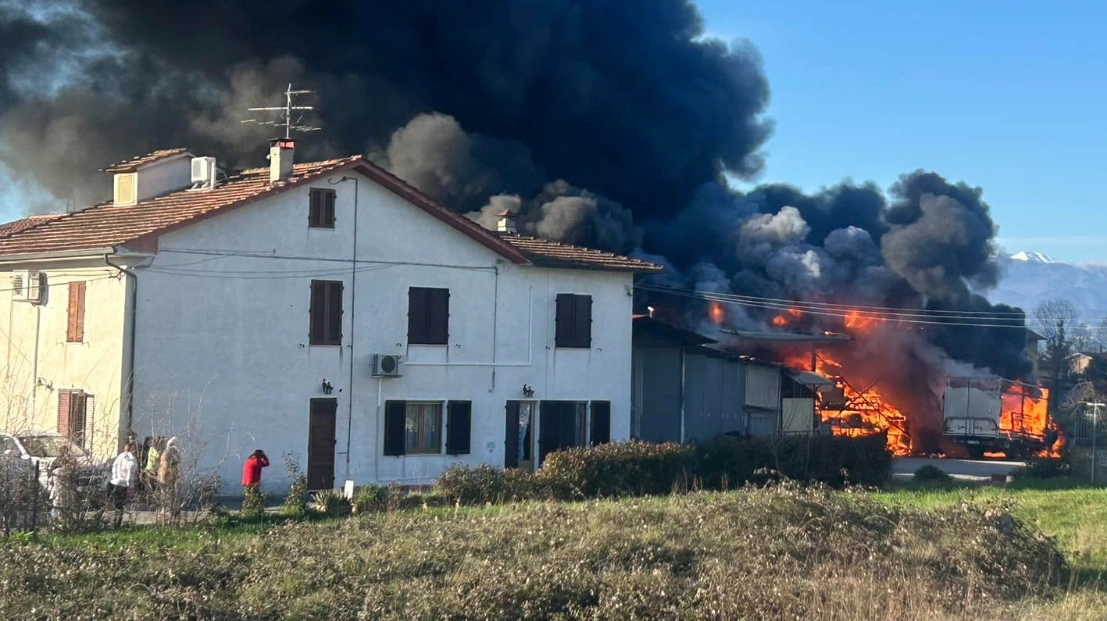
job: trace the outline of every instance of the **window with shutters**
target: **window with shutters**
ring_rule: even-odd
[[[342,324],[343,282],[338,281],[311,280],[311,289],[309,341],[310,345],[326,345],[333,346],[341,344],[342,332]]]
[[[336,193],[334,189],[318,188],[310,188],[309,195],[309,228],[335,229],[335,207]]]
[[[408,343],[420,345],[447,345],[449,336],[449,289],[439,288],[410,287],[409,292],[409,310]]]
[[[443,404],[439,402],[401,401],[389,401],[385,403],[384,455],[389,456],[442,454],[457,455],[471,454],[471,421],[472,405],[470,401],[450,401],[446,403],[445,422],[443,418]]]
[[[68,315],[67,342],[74,343],[78,343],[83,342],[84,332],[85,302],[86,282],[70,282],[68,286]]]
[[[58,392],[58,418],[57,423],[58,433],[67,437],[80,447],[87,448],[89,425],[92,416],[93,396],[79,390],[63,390]]]
[[[592,337],[592,299],[591,295],[567,294],[557,294],[556,300],[555,333],[555,346],[559,348],[590,348]]]

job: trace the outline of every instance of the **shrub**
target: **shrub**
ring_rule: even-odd
[[[546,497],[544,481],[533,472],[515,468],[503,470],[489,465],[480,465],[475,467],[455,466],[447,470],[435,484],[435,492],[451,503],[467,505],[478,505],[488,503],[516,502]]]
[[[605,444],[593,447],[578,447],[555,452],[546,457],[539,475],[555,497],[565,499],[667,494],[677,489],[686,490],[691,486],[695,471],[695,449],[691,446],[672,443],[661,444],[633,441],[633,442]]]
[[[1072,474],[1071,465],[1067,461],[1057,458],[1040,458],[1029,461],[1027,466],[1015,471],[1014,476],[1024,479],[1047,479],[1068,476]]]
[[[239,514],[243,519],[250,520],[255,520],[259,519],[264,515],[265,507],[264,496],[257,487],[247,487],[244,492],[244,496],[242,506]]]
[[[307,512],[306,498],[307,494],[307,482],[306,477],[300,469],[296,456],[291,453],[285,453],[283,457],[291,482],[289,490],[280,510],[280,514],[287,517],[297,518],[304,517]]]
[[[308,504],[308,508],[315,514],[327,517],[336,517],[346,512],[350,507],[349,500],[338,490],[330,489],[332,490],[323,490],[315,493]]]
[[[914,481],[923,482],[939,482],[944,483],[952,481],[952,477],[943,470],[931,464],[926,464],[915,471],[913,478]]]
[[[358,489],[353,500],[352,507],[355,512],[359,513],[363,513],[386,510],[388,504],[388,488],[374,484],[368,484]]]

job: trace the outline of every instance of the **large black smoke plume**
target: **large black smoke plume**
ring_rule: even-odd
[[[765,186],[741,195],[728,186],[727,177],[750,178],[759,172],[770,125],[763,115],[770,91],[753,47],[705,39],[699,13],[688,0],[436,0],[312,2],[301,0],[0,0],[0,174],[31,210],[91,203],[107,197],[109,182],[96,168],[157,148],[186,146],[236,167],[261,164],[268,130],[242,123],[249,106],[274,105],[288,82],[318,91],[318,121],[325,130],[300,139],[297,158],[364,153],[450,207],[488,225],[503,208],[519,212],[523,232],[609,250],[658,256],[672,269],[657,282],[724,293],[931,311],[1011,312],[971,293],[995,282],[994,226],[980,190],[921,171],[907,175],[886,194],[872,185],[844,184],[810,196],[787,186]],[[1023,329],[982,327],[948,319],[924,326],[915,340],[955,358],[1014,378],[1026,373]],[[735,325],[763,325],[768,314],[757,308],[734,306],[728,314]]]

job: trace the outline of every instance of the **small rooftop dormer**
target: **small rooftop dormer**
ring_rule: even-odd
[[[192,155],[187,148],[177,148],[157,151],[112,165],[102,170],[114,174],[113,191],[113,203],[123,205],[135,204],[144,200],[171,192],[188,188],[191,184],[191,163]]]

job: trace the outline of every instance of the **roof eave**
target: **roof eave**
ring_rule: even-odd
[[[40,261],[55,261],[88,258],[96,258],[116,254],[116,249],[112,247],[101,248],[57,251],[0,255],[0,264],[22,263]]]

